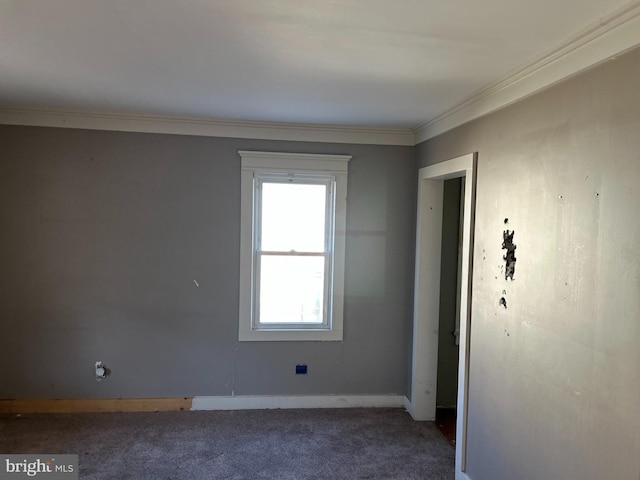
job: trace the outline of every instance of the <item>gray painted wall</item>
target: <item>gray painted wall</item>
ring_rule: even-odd
[[[461,184],[461,179],[457,178],[444,181],[443,206],[442,241],[440,291],[440,309],[436,405],[443,407],[455,407],[457,396],[458,364],[459,348],[455,342],[456,316],[457,296],[458,260]]]
[[[419,167],[478,151],[478,177],[473,279],[467,472],[472,480],[606,479],[633,480],[640,479],[640,257],[637,244],[640,235],[640,93],[640,49],[617,58],[532,97],[417,146]],[[502,234],[505,229],[515,230],[516,266],[514,281],[504,280]],[[503,295],[507,301],[507,310],[497,303]]]
[[[140,397],[249,394],[406,394],[411,329],[416,179],[414,149],[409,147],[321,144],[4,126],[0,128],[0,306],[0,398]],[[344,342],[300,342],[238,343],[238,318],[240,174],[239,149],[354,155],[349,167]],[[107,381],[96,382],[92,365],[100,359],[113,371]],[[294,376],[295,363],[308,363],[309,376]]]

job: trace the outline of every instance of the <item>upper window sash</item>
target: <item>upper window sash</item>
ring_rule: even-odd
[[[253,245],[255,250],[262,252],[269,251],[287,253],[330,253],[333,249],[333,238],[335,230],[334,220],[335,214],[335,177],[331,175],[303,175],[288,173],[282,173],[278,174],[270,173],[256,173],[254,176],[254,207],[253,205],[254,219],[253,232],[254,238]],[[263,205],[263,186],[266,184],[275,184],[321,185],[326,188],[325,192],[324,215],[325,219],[324,226],[324,245],[323,250],[318,249],[314,250],[300,250],[292,249],[284,250],[271,248],[263,249],[262,237]]]

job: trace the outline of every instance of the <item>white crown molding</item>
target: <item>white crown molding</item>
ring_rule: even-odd
[[[533,63],[519,69],[505,78],[482,89],[467,99],[433,119],[417,125],[414,129],[417,144],[472,120],[488,114],[513,103],[597,64],[610,59],[640,44],[640,1],[635,0],[589,26]]]
[[[148,115],[79,111],[56,109],[44,109],[7,107],[0,109],[0,124],[85,129],[187,135],[272,140],[385,145],[412,146],[416,143],[412,129],[376,128],[331,125],[241,121]]]
[[[233,410],[256,409],[293,409],[316,408],[395,408],[406,407],[408,400],[405,395],[293,395],[291,396],[197,396],[193,397],[191,410]]]

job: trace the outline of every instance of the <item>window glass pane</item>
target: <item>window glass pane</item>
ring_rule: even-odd
[[[301,257],[297,256],[282,256],[262,255],[261,259],[260,280],[260,311],[259,318],[261,324],[276,323],[323,323],[324,304],[324,256]]]
[[[326,185],[301,184],[297,183],[266,183],[262,183],[262,217],[261,248],[265,251],[275,251],[324,252],[325,244],[325,219]]]

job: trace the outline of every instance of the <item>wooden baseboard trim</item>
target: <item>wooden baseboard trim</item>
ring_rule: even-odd
[[[0,413],[8,414],[29,413],[84,413],[107,412],[134,412],[157,411],[190,411],[192,406],[192,397],[169,397],[167,398],[113,398],[79,399],[0,399]]]

